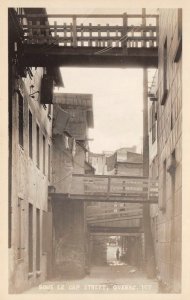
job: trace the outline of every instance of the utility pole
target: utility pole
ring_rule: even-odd
[[[155,275],[155,264],[154,247],[152,233],[151,229],[150,210],[150,204],[148,203],[144,203],[143,206],[143,217],[144,227],[145,249],[145,265],[146,273],[148,278],[153,278]],[[149,145],[148,122],[148,73],[147,68],[144,68],[143,71],[143,176],[147,178],[149,178]],[[146,16],[146,11],[143,7],[142,12],[142,22],[143,26],[146,26],[146,21],[145,14]],[[143,36],[147,35],[145,34],[147,33],[143,32]]]
[[[143,206],[143,218],[144,226],[145,248],[145,265],[147,276],[152,279],[155,275],[155,264],[154,247],[152,234],[151,230],[150,209],[150,204],[148,203],[144,203]],[[148,124],[148,77],[147,70],[145,67],[143,70],[143,176],[147,178],[149,177],[149,145]]]

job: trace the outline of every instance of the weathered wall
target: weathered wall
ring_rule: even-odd
[[[79,278],[84,276],[85,272],[85,232],[84,207],[84,203],[80,201],[68,200],[70,201],[58,200],[54,200],[53,207],[53,223],[55,236],[54,237],[54,268],[53,273],[55,277],[65,278]]]
[[[9,264],[10,288],[10,292],[19,292],[44,280],[47,275],[46,265],[47,259],[47,252],[42,252],[42,242],[43,236],[42,219],[43,211],[47,212],[48,184],[48,144],[51,145],[51,128],[52,124],[50,119],[48,119],[47,111],[40,103],[40,95],[37,94],[35,99],[29,98],[30,86],[33,85],[35,90],[40,90],[40,84],[43,73],[43,69],[36,69],[32,68],[33,75],[32,80],[28,77],[24,79],[18,79],[15,72],[13,70],[13,82],[12,107],[13,114],[12,115],[13,129],[12,142],[13,146],[12,151],[12,211],[12,240],[9,256],[10,257]],[[33,271],[29,277],[28,264],[28,237],[29,233],[28,222],[28,208],[30,202],[33,206]],[[24,105],[24,127],[24,142],[23,147],[19,145],[18,120],[18,93],[15,91],[19,89],[23,97]],[[36,208],[40,209],[40,273],[36,269]],[[32,126],[33,132],[33,158],[29,158],[29,125],[28,119],[29,109],[33,117],[33,122]],[[39,169],[36,165],[36,124],[39,125],[40,139],[40,164]],[[42,138],[44,134],[45,140],[45,151],[46,155],[45,166],[46,164],[45,174],[43,173],[42,162]],[[21,236],[21,254],[18,259],[19,231]],[[21,217],[19,217],[18,208],[18,198],[22,199],[21,202]]]
[[[160,9],[159,32],[159,56],[158,79],[158,142],[159,186],[159,211],[157,225],[158,234],[157,238],[158,242],[158,249],[157,262],[160,275],[162,280],[171,291],[175,292],[179,292],[181,287],[181,221],[182,213],[181,209],[182,195],[182,130],[181,126],[182,122],[182,62],[180,57],[179,62],[174,62],[175,53],[176,53],[179,40],[178,28],[179,29],[178,9]],[[164,45],[167,37],[167,82],[168,94],[164,105],[161,104],[163,93]],[[172,173],[167,170],[171,165],[172,154],[175,150],[175,166]],[[166,163],[166,168],[164,168],[164,160]]]
[[[71,199],[67,200],[59,200],[54,198],[52,205],[53,205],[53,218],[54,238],[53,249],[54,247],[53,268],[53,276],[69,278],[69,277],[78,278],[83,276],[87,270],[88,266],[88,256],[87,233],[85,218],[85,205],[83,201],[75,201]],[[85,149],[81,146],[71,137],[68,138],[64,133],[60,134],[53,134],[53,146],[52,169],[53,178],[52,183],[57,193],[69,194],[71,190],[73,174],[84,174],[85,160]],[[56,110],[60,108],[55,105],[53,124],[54,132],[56,131],[55,125],[56,123]],[[80,180],[79,184],[82,187]]]
[[[132,163],[117,163],[115,170],[115,174],[119,175],[130,176],[141,176],[143,175],[142,164]]]

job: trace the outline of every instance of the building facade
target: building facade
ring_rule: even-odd
[[[53,175],[52,185],[55,192],[52,200],[53,218],[53,229],[54,233],[53,240],[53,277],[80,278],[84,276],[88,270],[89,247],[87,226],[86,219],[86,205],[83,200],[72,200],[67,197],[74,188],[79,190],[79,185],[72,187],[72,179],[74,175],[83,175],[87,172],[93,172],[93,170],[88,162],[88,128],[93,127],[93,118],[92,95],[78,94],[54,94],[53,140],[52,169],[52,177]],[[80,181],[80,189],[83,188]],[[61,199],[56,195],[62,195]]]
[[[182,9],[160,9],[159,22],[159,57],[158,74],[157,91],[151,104],[153,117],[150,123],[151,131],[150,146],[150,176],[159,178],[159,199],[158,208],[152,207],[152,222],[155,239],[156,259],[158,275],[163,291],[174,292],[181,292],[181,262],[182,210]],[[154,127],[158,127],[156,131]]]
[[[44,281],[51,272],[49,264],[52,255],[51,250],[50,239],[47,238],[46,233],[49,229],[49,238],[51,238],[51,210],[48,204],[48,187],[51,183],[52,176],[51,171],[52,133],[52,105],[44,105],[42,97],[42,83],[43,79],[47,74],[47,68],[26,68],[20,65],[17,59],[17,49],[19,46],[19,41],[15,32],[17,29],[14,22],[9,24],[9,207],[9,289],[11,293],[15,293],[20,292],[32,286]],[[52,76],[52,84],[59,86],[63,84],[59,82]],[[10,8],[11,20],[15,21],[14,16],[16,10]],[[59,71],[55,71],[60,75]]]

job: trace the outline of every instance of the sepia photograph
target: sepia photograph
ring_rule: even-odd
[[[183,9],[180,5],[169,8],[143,6],[140,1],[137,8],[131,8],[127,0],[122,2],[123,6],[97,6],[93,9],[87,6],[79,7],[48,4],[20,5],[18,1],[7,8],[8,25],[7,29],[8,49],[7,127],[8,135],[8,186],[7,217],[8,263],[8,294],[36,295],[41,294],[100,294],[164,294],[182,294],[182,102],[182,65]]]

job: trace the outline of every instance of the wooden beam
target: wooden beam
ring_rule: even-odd
[[[79,195],[75,194],[70,195],[61,193],[50,193],[49,195],[52,199],[53,201],[58,200],[68,200],[84,201],[89,202],[87,201],[94,202],[113,202],[132,203],[147,203],[151,204],[158,203],[158,199],[156,197],[149,200],[147,198],[135,197],[131,197],[115,196],[111,196],[108,198],[104,197],[106,196],[102,196],[92,195],[94,196],[88,195],[83,195],[85,194]]]
[[[94,232],[111,233],[138,233],[143,232],[141,228],[139,227],[114,227],[98,226],[91,226],[89,227],[90,231],[90,232]]]
[[[20,14],[19,13],[18,18],[74,18],[72,17],[81,18],[123,18],[123,14],[23,14],[25,15]],[[130,14],[129,13],[128,18],[142,18],[142,14]],[[146,13],[145,18],[157,18],[160,17],[156,14],[147,14]]]
[[[118,218],[113,218],[109,219],[109,218],[102,219],[98,219],[88,220],[88,217],[87,219],[87,223],[89,224],[93,224],[110,222],[114,221],[113,222],[129,220],[140,219],[142,219],[142,215],[139,215],[137,216],[130,217],[126,218],[128,217]]]
[[[123,54],[123,48],[113,48],[103,54],[96,55],[96,52],[102,48],[88,47],[77,47],[77,49],[72,47],[66,47],[62,46],[52,45],[51,48],[45,47],[43,51],[41,50],[43,46],[41,45],[26,45],[25,43],[24,47],[23,58],[23,63],[27,66],[40,67],[46,67],[50,66],[59,67],[63,66],[98,67],[120,67],[124,68],[131,67],[137,68],[144,67],[158,67],[158,48],[128,48],[127,55]]]

